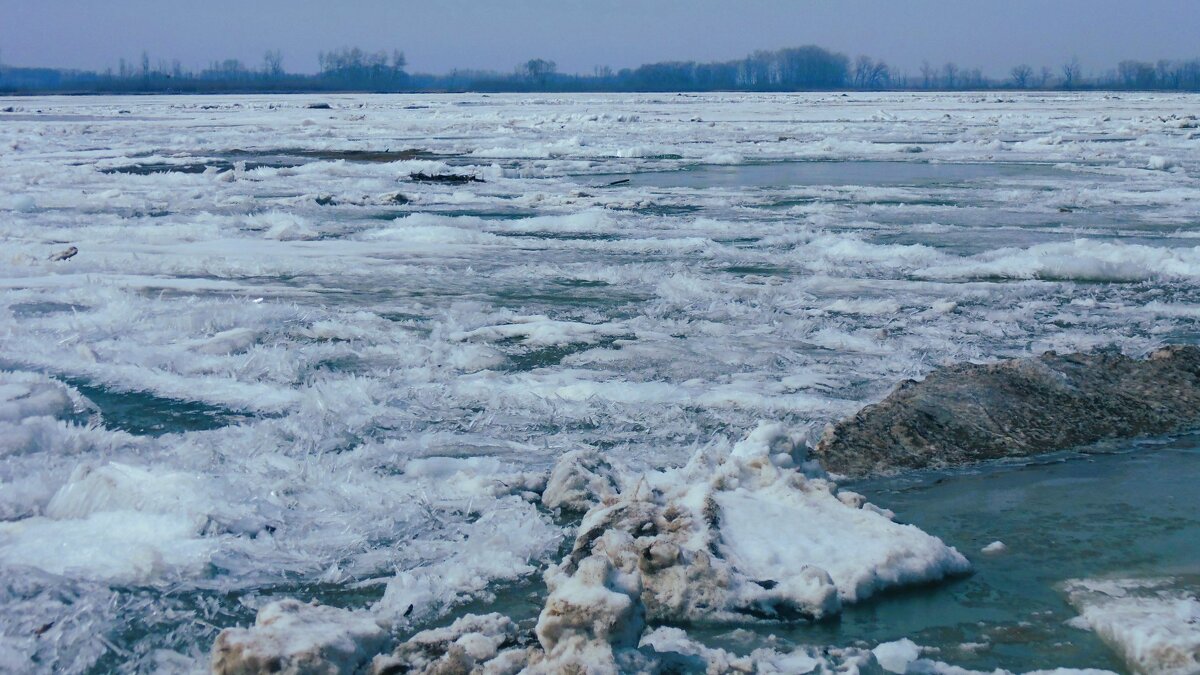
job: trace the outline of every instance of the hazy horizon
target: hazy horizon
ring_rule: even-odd
[[[632,67],[645,63],[675,60],[715,61],[739,58],[755,50],[814,44],[852,55],[865,54],[888,61],[894,72],[915,74],[924,60],[936,65],[950,61],[1000,77],[1017,63],[1054,67],[1077,56],[1086,72],[1109,69],[1122,59],[1180,59],[1200,56],[1193,29],[1200,24],[1200,4],[1173,0],[1152,0],[1135,4],[1120,0],[1067,0],[1050,7],[1028,0],[982,5],[937,0],[828,2],[763,0],[734,3],[713,0],[667,1],[650,4],[623,0],[596,2],[534,0],[515,7],[459,0],[436,3],[360,0],[354,10],[331,14],[327,3],[314,0],[263,0],[252,5],[216,0],[195,6],[165,8],[152,0],[111,0],[101,6],[61,0],[34,3],[0,0],[0,61],[9,65],[104,70],[124,58],[133,62],[147,51],[152,64],[178,59],[185,68],[201,68],[214,61],[234,57],[255,68],[268,48],[283,51],[285,69],[294,72],[316,72],[318,52],[354,45],[370,51],[403,49],[413,72],[443,73],[455,69],[508,70],[534,56],[555,61],[562,73],[590,73],[595,66]]]

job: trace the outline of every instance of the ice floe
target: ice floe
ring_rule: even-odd
[[[1100,637],[1122,656],[1131,669],[1146,675],[1182,675],[1200,672],[1200,603],[1195,588],[1180,584],[1173,578],[1145,579],[1081,579],[1068,582],[1065,588],[1071,603],[1081,612],[1076,622],[1079,627],[1095,631]]]

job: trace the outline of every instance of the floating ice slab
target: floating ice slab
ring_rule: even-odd
[[[1079,611],[1078,625],[1094,631],[1126,660],[1131,668],[1146,675],[1188,675],[1200,672],[1200,600],[1194,586],[1181,585],[1175,578],[1155,579],[1087,579],[1068,582],[1065,587],[1071,602]]]

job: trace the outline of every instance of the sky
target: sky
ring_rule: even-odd
[[[282,50],[286,71],[314,72],[319,51],[358,46],[369,51],[403,49],[412,72],[444,73],[456,68],[507,71],[533,57],[555,60],[561,72],[589,73],[602,64],[616,69],[665,60],[729,60],[756,50],[815,44],[854,56],[862,53],[886,60],[895,72],[916,75],[925,59],[936,66],[949,61],[999,77],[1017,63],[1055,67],[1077,56],[1086,72],[1102,72],[1124,59],[1200,58],[1200,0],[520,0],[47,0],[0,0],[0,62],[10,65],[104,70],[123,57],[134,63],[145,50],[153,64],[179,59],[185,68],[199,69],[218,59],[235,58],[257,68],[268,48]]]

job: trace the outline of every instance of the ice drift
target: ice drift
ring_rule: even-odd
[[[780,425],[763,424],[736,445],[704,447],[683,467],[638,476],[591,450],[565,453],[553,471],[541,498],[545,504],[574,511],[589,505],[570,554],[544,574],[549,594],[535,627],[536,644],[521,635],[511,620],[498,615],[462,617],[448,628],[422,632],[373,663],[375,673],[422,672],[551,673],[571,669],[589,673],[658,672],[680,667],[755,672],[808,672],[826,661],[810,653],[741,658],[692,643],[683,635],[660,630],[643,637],[648,621],[721,621],[818,619],[838,614],[843,602],[856,602],[888,587],[932,581],[969,570],[969,563],[959,552],[911,525],[900,525],[854,492],[841,492],[804,453],[803,445]],[[227,673],[255,671],[270,663],[345,663],[361,657],[363,639],[374,645],[377,636],[366,615],[291,602],[262,609],[256,627],[224,631],[214,647],[213,658]],[[376,605],[373,617],[395,616],[395,596]],[[290,643],[280,633],[290,622],[298,624]],[[856,656],[863,666],[874,663],[869,653]],[[351,672],[336,664],[330,672]]]
[[[1180,585],[1174,578],[1155,579],[1074,580],[1065,584],[1069,600],[1080,612],[1077,622],[1079,626],[1093,630],[1108,644],[1121,655],[1132,670],[1147,675],[1190,675],[1200,672],[1200,603],[1195,592]]]

